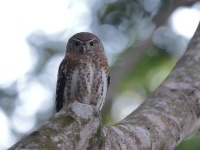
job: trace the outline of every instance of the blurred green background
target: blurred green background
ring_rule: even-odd
[[[0,81],[0,120],[1,124],[0,135],[0,149],[6,149],[14,143],[37,128],[52,116],[55,112],[54,108],[56,80],[57,72],[59,64],[64,57],[66,41],[74,34],[78,32],[85,31],[91,32],[97,35],[103,43],[109,62],[111,69],[111,83],[108,91],[106,103],[103,109],[103,120],[106,125],[113,124],[124,118],[141,104],[150,93],[158,87],[161,82],[165,79],[177,61],[183,54],[191,37],[194,33],[200,19],[200,2],[197,0],[104,0],[100,1],[94,0],[62,0],[58,1],[54,0],[33,1],[19,0],[17,1],[12,0],[8,1],[0,1],[0,16],[1,20],[0,31],[1,46],[0,55],[0,66],[1,70]],[[200,134],[194,133],[179,145],[175,150],[200,150],[200,145],[199,140]]]

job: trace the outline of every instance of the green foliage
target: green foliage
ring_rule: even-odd
[[[131,69],[129,73],[123,80],[119,89],[118,88],[119,92],[121,92],[127,90],[133,90],[141,94],[146,97],[148,95],[156,88],[158,87],[160,83],[164,80],[171,70],[175,63],[175,59],[174,59],[164,50],[157,47],[154,47],[148,51],[141,59],[134,68]],[[145,94],[144,92],[145,89]]]
[[[180,143],[176,149],[174,150],[199,150],[200,148],[200,141],[199,143],[200,139],[200,133],[199,131],[195,133],[190,136]]]

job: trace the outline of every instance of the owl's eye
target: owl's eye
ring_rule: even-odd
[[[74,43],[73,41],[73,46],[76,47],[77,47],[81,44],[79,42],[75,41]]]
[[[94,42],[90,42],[90,46],[93,47],[95,47],[96,43],[93,41]]]

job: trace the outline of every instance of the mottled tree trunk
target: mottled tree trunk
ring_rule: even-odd
[[[200,128],[200,49],[200,25],[199,25],[196,32],[183,56],[178,62],[167,78],[146,100],[139,108],[122,121],[115,125],[109,126],[102,126],[100,113],[91,106],[75,102],[64,108],[39,129],[10,148],[10,150],[15,149],[30,149],[53,150],[57,149],[70,150],[72,149],[81,150],[89,149],[88,150],[104,149],[109,150],[161,150],[172,150],[187,136]]]

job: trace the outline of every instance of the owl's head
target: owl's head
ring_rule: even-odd
[[[78,33],[72,36],[69,40],[66,47],[66,51],[69,52],[80,53],[84,54],[94,52],[100,51],[104,51],[103,45],[102,44],[99,38],[95,35],[91,33],[85,32],[82,32]]]

